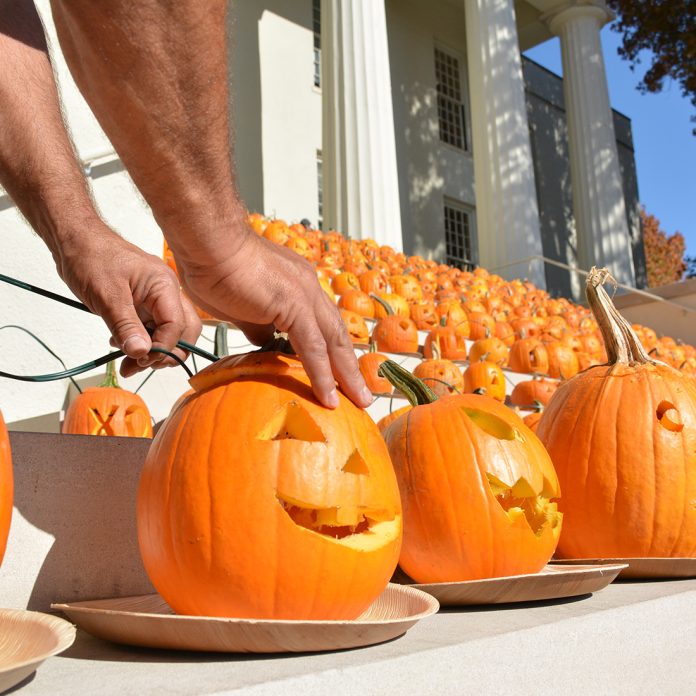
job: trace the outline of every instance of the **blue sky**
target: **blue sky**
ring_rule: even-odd
[[[645,61],[632,72],[627,61],[618,56],[617,50],[622,38],[607,26],[601,31],[611,103],[614,108],[631,118],[638,178],[639,197],[646,210],[660,220],[662,228],[669,234],[680,231],[686,239],[687,253],[696,256],[696,137],[692,135],[693,124],[689,121],[694,110],[688,99],[682,96],[678,85],[670,82],[660,94],[641,94],[636,87],[649,63]],[[560,43],[558,39],[553,39],[525,53],[532,59],[558,74],[562,74]]]

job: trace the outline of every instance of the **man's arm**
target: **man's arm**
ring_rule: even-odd
[[[171,350],[181,337],[195,341],[200,331],[200,323],[189,303],[181,300],[178,284],[169,269],[157,259],[128,243],[106,226],[94,208],[87,185],[62,119],[57,90],[41,23],[31,0],[0,0],[0,112],[3,118],[0,133],[0,181],[25,217],[51,250],[59,273],[75,294],[106,321],[115,341],[130,357],[121,368],[124,375],[137,371],[136,360],[143,366],[161,360],[161,354],[147,355],[153,344]],[[152,341],[143,325],[143,321],[156,325]]]
[[[227,2],[223,0],[166,2],[157,0],[95,2],[91,0],[52,0],[53,13],[63,51],[78,85],[160,224],[174,253],[184,286],[195,302],[221,318],[257,326],[256,335],[271,326],[288,333],[305,366],[317,397],[327,406],[338,405],[334,375],[348,396],[360,405],[368,405],[372,398],[359,372],[351,344],[337,310],[320,287],[310,265],[294,253],[256,236],[246,225],[246,210],[238,195],[231,161],[226,30]]]

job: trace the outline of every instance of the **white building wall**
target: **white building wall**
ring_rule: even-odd
[[[421,0],[386,0],[387,19],[398,165],[400,181],[401,213],[405,252],[444,260],[444,230],[443,207],[445,197],[451,198],[473,207],[475,203],[472,154],[442,143],[439,138],[434,52],[436,45],[459,57],[463,87],[466,87],[466,48],[464,7],[440,0],[425,2]]]

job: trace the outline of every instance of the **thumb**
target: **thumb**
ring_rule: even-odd
[[[106,308],[101,314],[111,333],[115,343],[127,356],[136,360],[146,356],[152,347],[152,342],[150,337],[137,314],[133,305],[129,303],[120,306]]]

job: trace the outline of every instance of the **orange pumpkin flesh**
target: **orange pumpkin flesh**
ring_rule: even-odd
[[[538,439],[511,410],[489,397],[473,395],[457,395],[436,399],[423,384],[410,390],[418,381],[389,360],[380,370],[416,405],[394,420],[383,432],[397,473],[402,499],[404,519],[404,541],[399,562],[404,571],[417,582],[449,582],[539,572],[553,554],[560,533],[561,517],[551,499],[559,496],[559,486],[551,461]]]
[[[10,526],[13,507],[13,473],[9,439],[8,433],[1,412],[0,413],[0,565],[2,562],[6,547]]]
[[[341,394],[337,410],[324,409],[314,398],[307,375],[298,359],[278,353],[256,353],[222,359],[190,380],[195,391],[170,416],[154,440],[143,470],[138,497],[138,537],[145,567],[156,589],[177,613],[188,614],[283,619],[355,619],[383,589],[396,566],[401,538],[401,509],[397,485],[386,447],[373,420]]]
[[[62,433],[104,436],[118,436],[151,438],[153,434],[151,415],[144,401],[140,396],[118,386],[113,362],[107,365],[107,375],[105,381],[99,386],[86,389],[73,400],[67,409],[62,427]]]
[[[672,368],[649,358],[629,325],[615,309],[602,285],[610,277],[606,271],[593,269],[587,280],[588,300],[602,331],[610,360],[608,364],[592,367],[559,386],[543,414],[537,428],[537,433],[546,446],[556,467],[564,494],[560,507],[565,513],[564,528],[559,548],[561,557],[696,557],[696,385]]]

